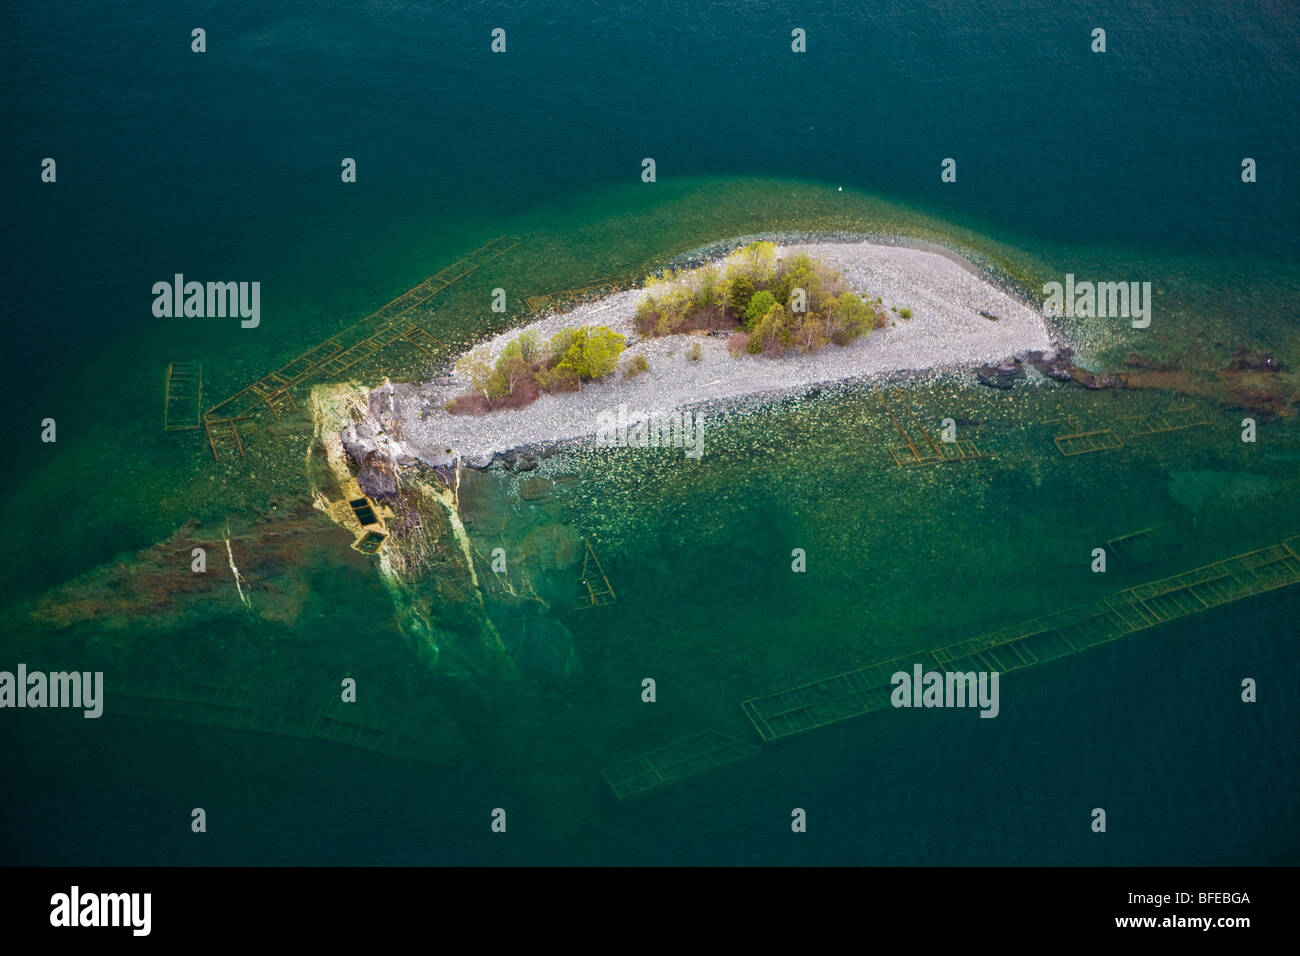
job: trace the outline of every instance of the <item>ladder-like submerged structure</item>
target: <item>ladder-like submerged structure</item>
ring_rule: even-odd
[[[360,705],[335,698],[325,703],[304,697],[287,701],[274,694],[245,687],[191,685],[164,691],[120,691],[112,694],[113,711],[150,719],[163,719],[303,739],[321,739],[394,757],[442,765],[447,762],[426,737],[417,720],[411,717],[394,726],[362,716]]]
[[[174,362],[169,364],[165,373],[163,427],[165,431],[197,430],[201,427],[202,387],[202,366],[194,362]]]
[[[580,579],[578,584],[579,592],[577,611],[614,604],[617,598],[611,583],[592,547],[589,540],[584,536],[583,541],[585,549]]]
[[[268,410],[277,420],[285,412],[299,409],[292,390],[311,381],[337,377],[392,344],[404,342],[431,356],[448,345],[417,324],[414,311],[457,282],[515,247],[519,241],[499,236],[430,277],[355,324],[313,346],[289,362],[203,411],[201,420],[214,458],[220,459],[219,446],[231,446],[241,455],[245,454],[238,424]]]
[[[605,296],[629,286],[629,283],[621,283],[606,277],[585,286],[556,292],[528,297],[526,303],[531,313],[535,316],[550,312],[571,308],[585,301]]]
[[[1149,563],[1155,559],[1159,553],[1158,542],[1158,533],[1164,525],[1145,528],[1109,539],[1106,543],[1107,553],[1116,556],[1123,564],[1136,567]]]
[[[915,653],[742,702],[742,709],[764,742],[775,741],[887,707],[892,693],[891,674],[917,664],[945,671],[1012,671],[1086,650],[1135,632],[1274,589],[1300,583],[1300,535],[1269,547],[1242,554],[1178,575],[1133,587],[1080,607],[1071,608],[932,651]]]
[[[891,422],[903,441],[904,448],[888,448],[891,458],[897,466],[929,465],[947,462],[973,460],[987,457],[972,440],[941,441],[936,442],[902,391],[894,385],[887,391],[877,389],[876,394]]]
[[[642,754],[604,770],[602,776],[620,800],[639,794],[664,784],[730,763],[759,752],[759,748],[712,730],[701,732],[668,745]]]
[[[1121,438],[1130,439],[1143,437],[1191,428],[1210,425],[1211,421],[1199,417],[1198,413],[1190,406],[1175,406],[1158,413],[1120,418],[1114,424],[1115,431]]]
[[[1114,450],[1125,446],[1126,439],[1130,444],[1136,439],[1212,424],[1209,420],[1200,418],[1191,406],[1176,406],[1157,413],[1124,417],[1116,420],[1108,428],[1086,429],[1073,415],[1045,421],[1044,425],[1061,424],[1067,430],[1053,437],[1054,443],[1063,456],[1070,457],[1094,452]]]

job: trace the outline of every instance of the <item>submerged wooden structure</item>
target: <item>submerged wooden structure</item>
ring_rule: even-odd
[[[1160,525],[1145,528],[1109,539],[1106,543],[1107,553],[1118,557],[1123,564],[1137,566],[1149,563],[1158,555],[1157,534],[1164,526]]]
[[[201,427],[202,389],[202,366],[195,362],[171,362],[167,367],[164,380],[164,396],[163,429],[167,431],[196,430]]]
[[[1052,437],[1061,454],[1068,457],[1095,452],[1114,450],[1125,446],[1125,442],[1189,428],[1209,425],[1210,421],[1203,418],[1190,406],[1176,406],[1157,413],[1121,417],[1105,428],[1085,429],[1074,416],[1066,416],[1045,421],[1045,425],[1059,424],[1065,426],[1066,431]]]
[[[219,460],[223,447],[244,455],[243,442],[238,424],[268,410],[276,419],[299,408],[292,390],[311,381],[336,377],[389,346],[403,341],[430,356],[449,346],[419,325],[412,312],[457,282],[514,248],[519,241],[500,236],[479,247],[351,326],[314,345],[284,365],[207,408],[200,416],[213,456]]]
[[[1127,589],[1080,607],[1070,608],[931,651],[910,654],[742,702],[742,709],[763,741],[772,742],[890,706],[891,674],[917,665],[944,671],[995,671],[1005,673],[1086,650],[1148,628],[1267,591],[1300,583],[1300,535],[1274,545],[1234,556],[1194,570]]]
[[[610,605],[616,602],[617,598],[611,583],[592,547],[588,538],[584,537],[584,555],[580,578],[578,585],[579,593],[577,610],[582,610]]]
[[[913,407],[899,388],[894,386],[887,390],[877,390],[876,394],[895,429],[903,441],[905,448],[888,448],[889,454],[897,466],[926,465],[948,462],[973,460],[987,457],[972,440],[940,441],[936,442]]]
[[[334,522],[352,532],[354,536],[351,548],[364,554],[373,555],[382,549],[389,535],[387,521],[394,517],[394,511],[391,505],[374,500],[365,495],[355,477],[349,474],[340,479],[342,497],[337,500],[322,499],[324,509]]]
[[[111,693],[112,712],[150,719],[161,719],[303,739],[320,739],[394,757],[442,765],[446,763],[415,718],[407,718],[393,725],[366,716],[357,703],[345,703],[336,696],[324,703],[317,697],[285,697],[254,688],[195,684],[162,690],[130,690]]]
[[[1201,417],[1191,406],[1174,406],[1162,412],[1146,415],[1128,416],[1117,420],[1113,426],[1117,434],[1128,439],[1143,437],[1191,428],[1211,425],[1210,421]]]
[[[602,776],[620,800],[640,794],[664,784],[700,773],[735,761],[759,752],[760,748],[709,729],[640,755],[603,770]]]
[[[526,303],[531,313],[536,316],[550,311],[558,311],[575,306],[584,301],[610,294],[623,288],[628,284],[606,277],[585,286],[544,294],[527,297]]]

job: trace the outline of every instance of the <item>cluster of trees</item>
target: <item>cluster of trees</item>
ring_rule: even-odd
[[[870,302],[850,290],[839,272],[805,253],[786,260],[777,258],[774,243],[755,242],[729,255],[720,265],[693,271],[668,272],[647,282],[647,294],[637,305],[636,327],[644,336],[666,335],[699,330],[735,329],[728,346],[734,351],[778,356],[794,346],[807,353],[833,343],[843,346],[887,323],[878,301]]]
[[[579,390],[583,382],[602,378],[613,372],[626,345],[625,337],[604,326],[579,326],[561,329],[546,344],[532,331],[524,332],[506,344],[493,363],[490,351],[485,345],[475,349],[459,359],[456,369],[470,380],[474,391],[457,397],[447,404],[446,410],[454,414],[479,414],[499,408],[521,408],[536,400],[543,391],[558,392]]]

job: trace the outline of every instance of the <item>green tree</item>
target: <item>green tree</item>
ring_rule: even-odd
[[[869,333],[873,328],[876,317],[876,310],[859,296],[846,290],[833,303],[831,311],[833,329],[833,337],[838,344],[844,344]]]
[[[490,386],[494,371],[490,360],[491,352],[486,346],[481,346],[467,353],[458,360],[456,367],[457,372],[469,378],[474,389],[490,399]]]
[[[584,327],[573,328],[568,347],[556,368],[565,369],[574,373],[580,379],[596,380],[613,372],[617,366],[619,357],[626,345],[625,337],[606,327]]]
[[[721,278],[719,270],[715,267],[710,267],[703,270],[699,277],[698,284],[694,296],[695,303],[706,308],[717,304],[721,301]]]
[[[759,287],[767,286],[775,276],[777,267],[776,252],[776,245],[771,242],[757,241],[746,246],[728,258],[739,266],[742,271]]]
[[[794,334],[789,322],[789,315],[780,304],[775,302],[769,310],[755,322],[750,341],[750,351],[755,340],[761,343],[759,350],[776,354],[794,345]]]
[[[550,344],[550,352],[552,356],[562,359],[567,353],[573,341],[577,331],[577,327],[568,327],[562,329],[553,335]]]
[[[723,283],[722,302],[735,315],[743,316],[756,290],[754,283],[750,277],[738,271],[733,274],[730,270]]]
[[[531,330],[524,332],[507,344],[503,352],[503,356],[517,356],[526,362],[530,363],[534,361],[540,356],[541,348],[536,332]]]
[[[765,290],[755,293],[745,309],[745,316],[744,327],[748,330],[752,330],[758,321],[767,315],[777,303],[776,299],[772,292]]]
[[[510,343],[502,353],[497,362],[495,373],[505,384],[505,394],[512,394],[517,386],[524,380],[532,377],[533,369],[529,362],[525,360],[515,340]]]

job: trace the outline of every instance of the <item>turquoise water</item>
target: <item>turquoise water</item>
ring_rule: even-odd
[[[250,427],[250,458],[213,463],[199,435],[160,431],[162,370],[170,360],[201,359],[211,396],[238,389],[497,234],[520,237],[517,249],[443,295],[424,318],[454,344],[522,320],[524,296],[644,273],[710,241],[774,230],[842,231],[944,241],[1031,289],[1063,273],[1152,280],[1159,299],[1145,335],[1100,321],[1070,329],[1103,366],[1134,349],[1193,368],[1218,368],[1237,345],[1271,350],[1296,365],[1297,199],[1283,166],[1295,150],[1297,16],[1289,5],[1224,3],[1171,12],[1155,4],[1095,4],[1077,15],[1006,3],[818,7],[739,3],[515,11],[511,5],[217,5],[185,11],[72,4],[4,11],[5,188],[10,338],[0,357],[12,394],[4,424],[11,530],[2,557],[7,662],[91,668],[154,686],[195,678],[283,693],[357,676],[367,700],[431,716],[448,765],[428,766],[322,744],[107,713],[101,720],[8,710],[0,723],[10,775],[0,820],[0,860],[42,863],[588,862],[1131,863],[1296,863],[1294,593],[1282,590],[1006,677],[997,721],[965,713],[886,711],[767,749],[758,756],[619,807],[598,775],[608,765],[705,728],[752,740],[739,700],[892,656],[927,649],[1278,541],[1298,531],[1295,419],[1262,423],[1258,447],[1236,440],[1242,411],[1214,398],[1185,399],[1211,423],[1108,454],[1062,458],[1042,422],[1068,413],[1091,423],[1167,408],[1175,396],[1040,388],[1003,393],[952,380],[914,389],[926,416],[969,419],[989,461],[903,470],[889,461],[890,426],[865,394],[829,394],[716,423],[699,463],[647,451],[561,456],[541,470],[558,481],[544,505],[525,502],[507,477],[473,478],[482,547],[560,523],[596,540],[619,603],[567,617],[574,663],[562,677],[544,639],[519,682],[467,686],[429,671],[398,633],[390,600],[369,568],[308,549],[296,557],[308,588],[275,622],[199,611],[49,632],[25,617],[43,593],[161,541],[192,518],[210,530],[307,495],[302,427]],[[150,285],[174,274],[262,281],[262,327],[154,319]],[[1161,528],[1151,564],[1089,574],[1091,548],[1149,525]],[[365,377],[432,375],[429,361],[399,350],[360,370]],[[187,827],[191,806],[208,807],[211,837],[200,844]],[[794,25],[809,31],[806,60],[785,53]],[[1259,704],[1237,702],[1241,677],[1260,680]],[[1107,27],[1110,53],[1088,53],[1091,26]],[[1093,806],[1111,814],[1104,839],[1086,830]],[[489,833],[489,811],[509,809],[509,837]],[[488,290],[508,289],[510,314],[488,312]],[[488,31],[507,27],[508,55],[488,53]],[[59,183],[38,182],[39,158],[57,157]],[[359,182],[338,183],[340,157],[358,158]],[[188,52],[193,25],[208,29],[209,54]],[[1259,160],[1260,182],[1239,182],[1241,156]],[[35,440],[43,417],[58,419],[57,445]],[[958,158],[958,184],[939,183],[938,161]],[[794,806],[809,809],[809,833],[788,832]],[[641,157],[657,158],[659,182],[639,182]],[[809,551],[808,574],[788,572],[793,547]],[[657,678],[659,702],[640,703],[644,676]]]

